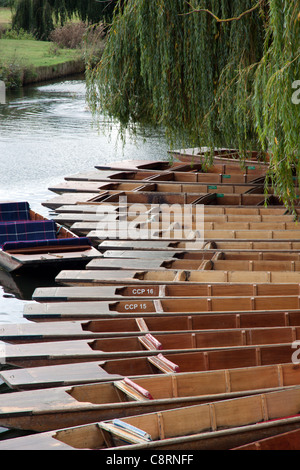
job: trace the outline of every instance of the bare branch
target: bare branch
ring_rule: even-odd
[[[234,21],[238,21],[244,17],[245,16],[251,13],[260,7],[264,0],[259,0],[259,2],[250,9],[242,13],[237,17],[222,19],[218,18],[214,13],[207,9],[195,9],[189,2],[185,2],[193,9],[189,12],[181,15],[189,15],[195,13],[205,12],[212,16],[218,23],[225,23]]]

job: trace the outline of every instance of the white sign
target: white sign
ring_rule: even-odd
[[[300,80],[296,80],[294,83],[293,81],[292,88],[297,90],[292,94],[292,103],[297,105],[300,104]]]
[[[6,104],[6,87],[4,82],[0,80],[0,104]]]

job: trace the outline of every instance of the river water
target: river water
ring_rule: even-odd
[[[64,80],[32,86],[16,91],[7,93],[5,106],[0,104],[0,201],[11,200],[27,200],[35,211],[48,216],[48,210],[40,204],[55,195],[47,189],[52,185],[62,182],[65,177],[75,173],[91,171],[96,164],[108,164],[114,161],[127,160],[167,160],[168,147],[161,133],[149,129],[148,135],[137,134],[134,140],[127,140],[124,147],[119,136],[119,126],[115,123],[108,133],[105,119],[100,119],[97,126],[86,103],[86,91],[84,78],[75,77]],[[23,317],[24,303],[30,300],[25,300],[7,286],[7,276],[0,272],[0,323],[21,323],[26,321]],[[38,280],[28,278],[22,280],[27,293],[38,286],[47,285]]]

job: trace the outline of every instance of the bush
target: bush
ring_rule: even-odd
[[[5,29],[3,28],[2,34],[0,30],[0,35],[1,39],[7,39],[26,40],[35,40],[35,38],[33,34],[27,32],[22,29],[18,30],[12,29]]]
[[[87,26],[82,21],[77,23],[68,23],[63,26],[57,28],[50,33],[49,40],[57,44],[60,48],[64,48],[75,49],[81,47],[83,43],[84,37],[87,31]]]
[[[5,82],[7,88],[17,88],[22,86],[24,78],[26,72],[25,68],[13,59],[7,63],[0,63],[0,80]]]

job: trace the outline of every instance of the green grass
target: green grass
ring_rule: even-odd
[[[10,8],[6,8],[2,7],[1,9],[0,7],[0,25],[7,26],[11,24],[12,17]]]
[[[60,49],[56,49],[52,42],[30,40],[0,39],[0,53],[1,61],[4,63],[12,60],[16,62],[19,62],[23,65],[36,67],[45,66],[51,66],[56,65],[70,61],[75,60],[80,58],[80,53],[78,50]]]

